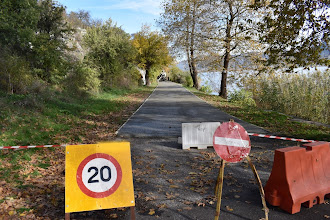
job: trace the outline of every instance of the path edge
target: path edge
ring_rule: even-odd
[[[159,85],[159,83],[157,83],[157,85],[154,89],[150,94],[139,107],[136,111],[135,109],[135,112],[123,123],[115,133],[116,137],[117,136],[119,132],[122,128],[123,127],[124,127],[131,118],[138,112],[147,101],[152,95],[158,87]]]
[[[264,128],[251,123],[245,121],[241,119],[226,112],[214,106],[206,101],[202,99],[198,96],[186,88],[181,84],[178,84],[183,88],[190,93],[200,100],[209,105],[229,115],[235,119],[240,120],[255,126],[260,129],[265,130],[263,131],[267,134],[271,134],[273,133],[268,130]]]

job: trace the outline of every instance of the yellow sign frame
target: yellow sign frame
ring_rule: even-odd
[[[132,170],[130,146],[130,142],[113,142],[111,143],[105,143],[85,145],[70,145],[66,147],[65,181],[65,213],[106,209],[135,206],[134,192]],[[122,175],[120,183],[111,195],[101,198],[94,198],[84,193],[78,184],[79,180],[78,169],[81,169],[81,167],[87,159],[96,154],[99,155],[107,155],[117,161],[120,166]]]

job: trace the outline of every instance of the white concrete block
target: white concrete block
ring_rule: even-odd
[[[191,147],[196,147],[199,149],[205,149],[210,146],[213,146],[213,136],[216,129],[220,126],[220,122],[204,122],[200,123],[182,123],[182,149],[188,149]]]

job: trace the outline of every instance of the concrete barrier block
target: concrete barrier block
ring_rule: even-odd
[[[220,126],[220,122],[203,122],[201,123],[182,123],[182,149],[189,149],[192,147],[196,147],[199,149],[205,149],[208,147],[212,147],[213,145],[213,136],[216,129]]]

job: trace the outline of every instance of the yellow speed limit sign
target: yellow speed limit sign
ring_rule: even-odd
[[[66,147],[65,187],[65,211],[66,213],[123,207],[135,206],[134,195],[132,171],[130,147],[130,143],[126,142],[115,142],[113,143],[108,143],[85,145],[71,145]]]

